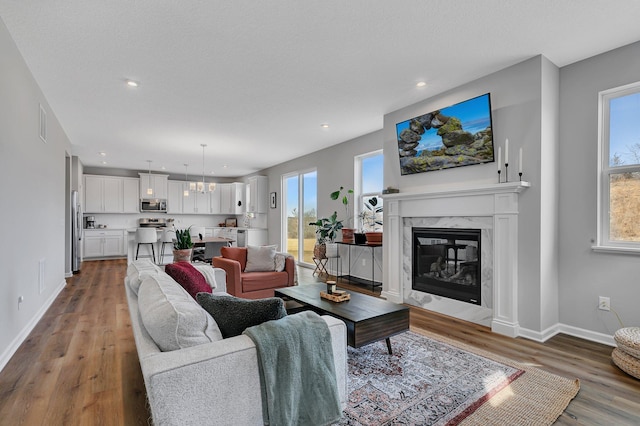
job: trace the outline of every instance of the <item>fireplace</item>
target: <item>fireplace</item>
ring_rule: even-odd
[[[481,277],[480,273],[481,229],[435,228],[412,228],[412,289],[477,305],[481,305]]]

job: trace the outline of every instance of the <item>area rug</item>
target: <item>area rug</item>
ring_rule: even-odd
[[[409,331],[391,338],[393,354],[389,356],[384,342],[368,345],[358,349],[348,348],[348,404],[339,425],[367,426],[380,425],[547,425],[552,424],[563,411],[579,390],[579,381],[560,377],[450,341],[434,336],[429,337]]]

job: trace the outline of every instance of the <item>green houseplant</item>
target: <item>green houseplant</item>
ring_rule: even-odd
[[[354,192],[353,189],[347,189],[346,191],[342,185],[337,191],[330,193],[330,198],[333,200],[340,200],[344,207],[345,211],[345,223],[347,226],[342,228],[342,242],[354,242],[354,229],[349,227],[351,223],[352,219],[352,211],[350,207]]]
[[[328,218],[320,218],[315,222],[308,223],[310,225],[316,227],[316,243],[314,247],[314,257],[319,258],[326,258],[327,243],[333,243],[339,230],[343,229],[343,224],[342,220],[337,220],[337,212],[335,212]]]
[[[174,262],[185,261],[190,261],[192,253],[192,249],[194,245],[191,239],[190,230],[188,229],[184,229],[182,230],[176,230],[176,237],[173,243],[174,250],[173,251]]]

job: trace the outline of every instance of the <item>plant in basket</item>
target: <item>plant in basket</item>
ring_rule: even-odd
[[[174,262],[185,261],[190,261],[192,252],[192,249],[194,245],[191,239],[190,231],[188,228],[183,230],[176,230],[176,237],[173,243],[174,250],[173,251]]]

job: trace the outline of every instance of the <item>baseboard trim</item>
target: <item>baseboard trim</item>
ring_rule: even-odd
[[[11,343],[7,349],[0,355],[0,372],[2,371],[23,342],[25,341],[31,332],[42,318],[48,309],[49,309],[66,285],[66,281],[63,279],[56,290],[52,294],[46,302],[42,306]]]
[[[540,332],[532,330],[520,328],[519,336],[532,340],[543,343],[554,336],[561,333],[613,347],[617,346],[613,337],[613,336],[572,326],[560,323],[558,323]]]

